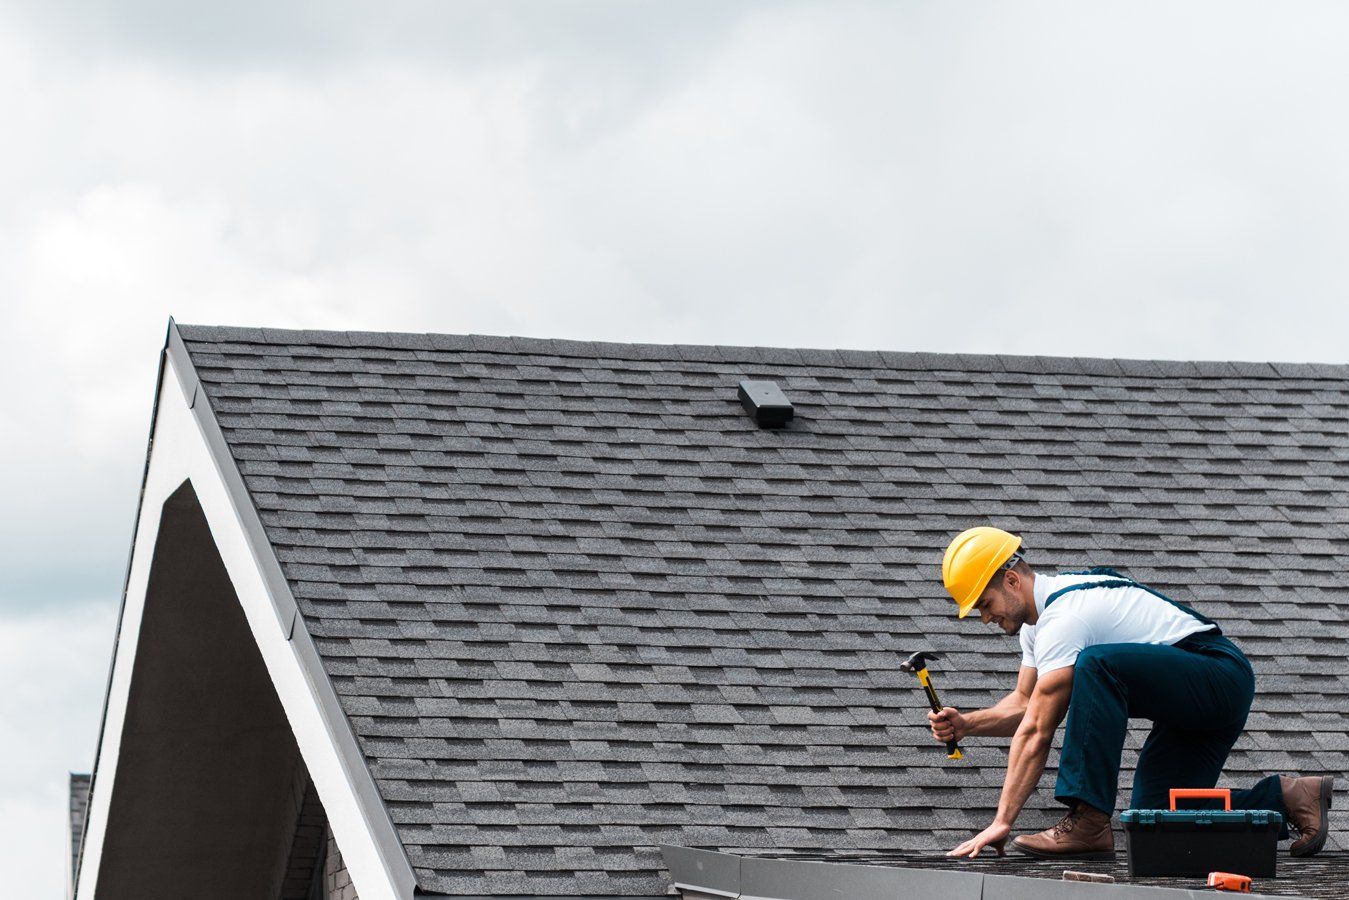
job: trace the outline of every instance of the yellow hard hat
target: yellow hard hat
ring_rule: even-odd
[[[958,605],[958,617],[963,618],[970,612],[996,571],[1014,555],[1022,543],[1020,538],[1006,531],[993,527],[981,526],[966,530],[953,539],[946,549],[942,564],[942,573],[944,585]]]

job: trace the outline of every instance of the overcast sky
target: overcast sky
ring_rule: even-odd
[[[0,531],[0,871],[7,896],[57,897],[63,888],[65,771],[90,768],[140,478],[157,360],[169,315],[190,323],[490,333],[597,339],[1176,358],[1347,361],[1349,326],[1349,61],[1349,6],[1330,3],[1013,3],[451,2],[254,2],[200,4],[145,0],[8,0],[0,5],[0,420],[4,515]]]

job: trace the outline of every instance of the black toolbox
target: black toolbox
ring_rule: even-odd
[[[1282,815],[1272,810],[1230,810],[1230,792],[1217,790],[1172,790],[1170,810],[1130,809],[1119,814],[1125,835],[1129,876],[1189,876],[1206,877],[1211,871],[1222,871],[1256,877],[1276,877],[1277,840],[1284,821]],[[1225,799],[1225,809],[1174,809],[1178,797],[1215,797]]]

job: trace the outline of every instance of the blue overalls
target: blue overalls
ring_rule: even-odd
[[[1231,748],[1242,732],[1254,695],[1254,673],[1248,660],[1211,620],[1152,589],[1104,567],[1073,574],[1101,575],[1101,580],[1075,584],[1052,593],[1045,601],[1046,610],[1061,595],[1075,590],[1136,587],[1154,595],[1215,628],[1189,636],[1174,645],[1121,643],[1087,646],[1077,658],[1055,792],[1056,799],[1069,805],[1079,800],[1107,813],[1115,811],[1122,750],[1130,717],[1151,719],[1154,724],[1143,746],[1134,776],[1131,807],[1142,809],[1167,809],[1170,787],[1210,788],[1215,786]],[[1271,774],[1248,790],[1231,790],[1231,808],[1273,810],[1287,818],[1279,777]],[[1287,837],[1286,826],[1279,837]]]

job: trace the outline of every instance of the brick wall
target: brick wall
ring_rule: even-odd
[[[322,879],[322,872],[318,867],[327,839],[327,825],[325,813],[313,785],[304,771],[303,780],[298,782],[294,799],[297,806],[288,860],[280,886],[279,900],[310,900],[316,879]]]
[[[329,831],[325,869],[326,900],[358,900],[358,896],[355,888],[351,881],[335,840]]]
[[[278,880],[278,890],[270,895],[281,900],[359,900],[327,821],[326,815],[313,784],[301,761],[298,765],[292,788],[293,825],[288,850],[284,857],[285,867]]]

